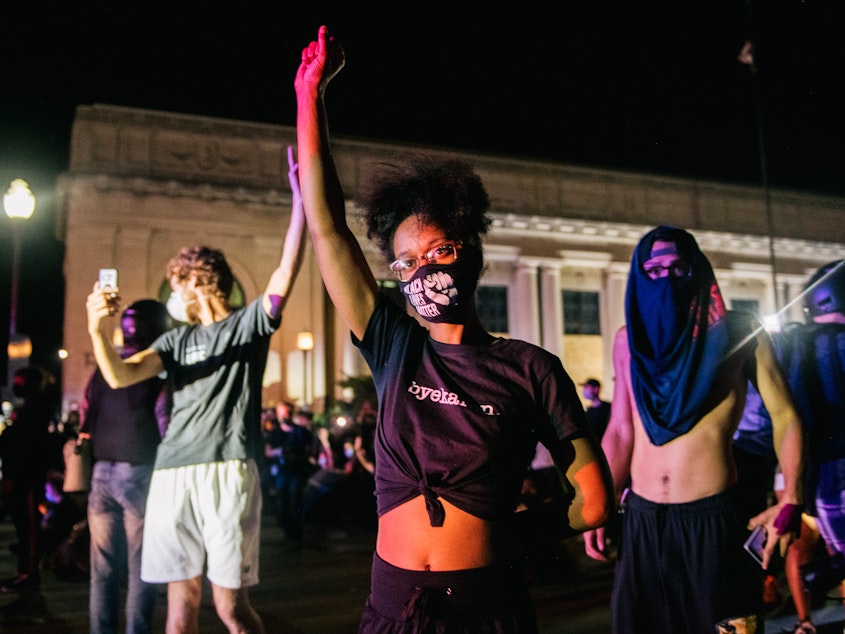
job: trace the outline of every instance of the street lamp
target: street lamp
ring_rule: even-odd
[[[300,331],[297,335],[297,347],[302,353],[303,391],[303,406],[307,407],[307,355],[309,351],[313,350],[314,346],[314,338],[312,332],[306,330],[304,331]]]
[[[8,373],[9,380],[13,376],[16,366],[25,364],[32,352],[31,342],[28,336],[17,332],[18,272],[20,253],[20,224],[31,217],[35,208],[35,198],[28,186],[27,182],[21,179],[14,179],[3,197],[3,204],[6,215],[10,218],[13,243],[10,313],[9,340],[7,349],[9,362]],[[11,379],[6,384],[11,386]]]

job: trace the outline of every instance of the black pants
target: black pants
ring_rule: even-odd
[[[467,634],[471,633],[524,634],[537,634],[536,613],[520,568],[509,566],[488,567],[465,570],[437,572],[403,570],[383,561],[376,553],[373,560],[370,594],[358,630],[360,634]]]
[[[33,485],[14,483],[12,489],[4,499],[4,504],[11,517],[15,529],[18,548],[17,559],[17,574],[38,574],[40,547],[39,543],[40,533],[40,513],[38,506],[43,490],[43,484]]]

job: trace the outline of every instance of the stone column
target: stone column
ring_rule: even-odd
[[[606,385],[606,394],[612,394],[614,378],[613,359],[613,346],[617,331],[626,323],[625,310],[625,296],[630,266],[628,262],[612,262],[607,269],[605,280],[605,289],[602,295],[602,313],[603,353],[605,373],[603,384]]]
[[[563,306],[560,279],[560,262],[556,260],[542,262],[540,270],[540,280],[541,332],[541,346],[556,356],[562,356],[563,312]]]
[[[537,275],[538,264],[536,260],[520,258],[516,261],[513,282],[510,287],[508,295],[509,328],[511,337],[540,345],[540,338]]]
[[[625,298],[628,276],[630,268],[628,262],[614,262],[608,267],[605,280],[605,289],[602,306],[603,317],[602,330],[609,338],[611,345],[617,329],[626,323],[625,308]]]

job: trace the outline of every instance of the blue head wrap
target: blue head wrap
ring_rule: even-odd
[[[728,352],[729,336],[724,303],[710,263],[701,251],[692,235],[682,229],[660,225],[645,235],[638,244],[632,259],[626,295],[626,316],[631,362],[632,387],[639,413],[651,442],[656,445],[662,445],[689,431],[701,417],[719,366]],[[643,272],[643,264],[656,254],[652,252],[652,246],[657,240],[675,243],[678,254],[692,266],[689,277],[668,277],[652,280]]]

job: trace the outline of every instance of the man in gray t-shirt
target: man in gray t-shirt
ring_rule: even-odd
[[[87,301],[89,330],[98,366],[111,388],[126,387],[166,371],[173,390],[173,408],[167,433],[159,446],[146,509],[141,576],[148,583],[168,583],[167,630],[197,630],[204,567],[212,587],[216,609],[223,622],[239,631],[264,632],[261,620],[249,602],[247,587],[257,584],[261,497],[256,459],[262,444],[260,432],[261,381],[268,353],[270,337],[280,324],[282,311],[301,264],[305,226],[297,170],[292,148],[288,148],[289,178],[293,194],[291,218],[279,266],[273,272],[263,295],[244,308],[233,310],[228,302],[234,279],[223,253],[205,246],[187,247],[169,262],[167,274],[173,293],[167,307],[173,316],[188,324],[163,334],[149,347],[123,360],[110,342],[111,329],[104,318],[114,313],[114,289],[102,290],[97,282]]]

